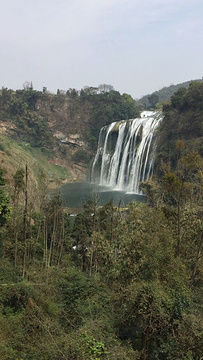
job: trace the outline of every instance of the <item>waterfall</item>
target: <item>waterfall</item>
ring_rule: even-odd
[[[162,113],[159,111],[154,112],[150,111],[143,111],[140,118],[115,122],[102,128],[100,132],[97,151],[93,163],[91,177],[91,181],[98,183],[100,185],[127,192],[141,194],[139,187],[140,182],[149,179],[153,172],[154,157],[156,134],[156,130],[162,119]]]

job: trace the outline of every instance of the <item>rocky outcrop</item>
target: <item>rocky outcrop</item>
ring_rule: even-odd
[[[58,139],[61,144],[72,145],[70,146],[77,147],[85,148],[87,147],[87,143],[86,145],[85,142],[80,139],[80,135],[78,134],[70,134],[68,135],[63,133],[59,131],[58,131],[53,134],[53,136],[57,139]]]

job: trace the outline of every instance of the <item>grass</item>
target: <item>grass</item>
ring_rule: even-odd
[[[8,138],[4,135],[0,134],[0,167],[4,170],[4,175],[8,181],[12,181],[12,176],[17,170],[21,168],[25,168],[27,162],[30,174],[30,176],[37,181],[41,173],[44,173],[49,181],[51,182],[59,180],[63,180],[69,177],[68,170],[60,165],[55,165],[50,163],[49,160],[55,156],[53,152],[43,148],[32,148],[26,143],[19,144],[15,141]]]

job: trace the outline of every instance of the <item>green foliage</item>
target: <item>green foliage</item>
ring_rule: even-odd
[[[186,88],[180,88],[171,98],[171,104],[173,108],[184,108],[184,99],[187,92]]]
[[[2,189],[0,189],[0,227],[4,225],[9,218],[10,216],[10,212],[9,199],[8,197]]]
[[[116,121],[138,117],[139,113],[136,103],[130,95],[126,94],[121,94],[117,91],[113,90],[112,87],[106,87],[102,86],[105,90],[100,92],[100,87],[92,89],[90,88],[85,89],[82,91],[80,96],[83,103],[89,104],[91,109],[90,118],[90,126],[86,134],[89,145],[92,150],[96,150],[97,141],[99,133],[101,127],[109,124],[114,121]]]
[[[156,93],[152,93],[149,97],[148,95],[149,108],[152,109],[150,108],[155,109],[156,107],[157,102],[158,104],[159,98],[157,93]]]
[[[51,135],[47,127],[47,122],[46,118],[37,115],[29,111],[26,114],[18,118],[18,124],[21,129],[26,132],[26,134],[24,140],[28,142],[33,147],[41,147],[46,146],[44,147],[48,148],[52,146],[51,139]]]
[[[173,170],[177,167],[177,162],[180,155],[180,147],[176,145],[180,141],[182,141],[186,150],[189,149],[190,151],[202,153],[202,144],[203,124],[202,120],[203,112],[203,82],[195,82],[190,84],[189,88],[187,90],[183,88],[178,90],[171,98],[171,102],[166,104],[163,106],[164,118],[160,127],[157,146],[157,153],[155,167],[160,167],[161,161],[170,162]]]
[[[175,85],[173,85],[173,84],[167,87],[165,87],[158,91],[156,91],[149,95],[144,96],[138,101],[142,104],[143,104],[145,109],[155,108],[155,104],[157,108],[157,104],[160,103],[161,103],[169,101],[170,98],[174,96],[172,95],[177,92],[178,94],[179,90],[180,89],[181,89],[179,95],[180,93],[186,91],[183,89],[188,89],[191,83],[195,82],[191,80],[186,82]],[[196,82],[202,82],[202,79],[198,79],[200,80],[196,80]]]
[[[181,338],[185,336],[185,330],[182,325],[183,321],[186,327],[187,320],[190,316],[191,304],[191,295],[189,287],[189,281],[187,269],[183,264],[181,259],[175,257],[174,252],[174,237],[172,228],[162,210],[158,208],[150,208],[145,205],[136,205],[131,208],[129,216],[123,220],[123,224],[119,229],[119,236],[118,240],[119,248],[119,255],[112,275],[116,276],[120,291],[116,303],[116,308],[120,309],[116,321],[119,331],[120,338],[124,340],[130,340],[134,348],[140,351],[143,355],[150,359],[167,359],[178,358],[179,346],[173,342],[173,334],[175,333],[182,343],[185,355],[189,351],[188,340]]]
[[[25,185],[24,182],[24,177],[25,173],[23,169],[18,169],[14,175],[13,174],[14,186],[14,197],[13,195],[14,207],[16,203],[16,199],[17,201],[19,196],[20,191],[23,191]]]
[[[9,110],[10,114],[15,116],[16,115],[23,115],[28,109],[28,104],[21,98],[17,97],[12,99],[9,105]]]
[[[28,355],[30,360],[56,358],[60,360],[66,358],[80,360],[87,359],[98,360],[105,359],[118,360],[153,359],[168,360],[192,357],[197,358],[201,354],[202,346],[201,322],[202,306],[200,291],[194,281],[191,288],[190,276],[195,266],[195,249],[199,247],[202,229],[200,211],[189,208],[184,211],[183,225],[185,230],[184,243],[180,256],[176,256],[176,240],[171,218],[162,206],[155,201],[153,205],[132,203],[122,215],[113,205],[112,201],[100,208],[94,199],[85,204],[83,212],[76,218],[72,234],[77,242],[77,250],[72,250],[70,245],[65,247],[66,252],[72,254],[76,251],[74,259],[75,266],[66,260],[57,265],[57,241],[52,243],[52,261],[44,271],[38,262],[44,265],[43,252],[34,251],[32,266],[27,263],[30,279],[29,283],[16,283],[19,279],[11,268],[13,264],[4,262],[1,269],[2,279],[7,284],[1,293],[0,304],[0,323],[4,330],[4,337],[0,350],[0,354],[10,359],[18,358],[27,359]],[[43,243],[45,239],[38,234],[44,231],[44,226],[40,227],[42,219],[47,223],[47,240],[48,252],[51,247],[49,240],[53,235],[55,224],[55,240],[59,237],[62,216],[60,198],[55,196],[45,207],[43,217],[39,214],[33,215],[32,235]],[[169,192],[178,186],[176,177],[169,174],[163,182],[163,189],[167,188]],[[79,244],[83,245],[85,250],[85,262],[81,257]],[[191,169],[190,161],[187,157],[186,168]],[[10,265],[10,272],[3,271]],[[192,174],[187,169],[189,177],[193,178]],[[196,290],[193,296],[193,286]],[[197,266],[200,270],[200,261]]]
[[[81,149],[80,149],[76,151],[73,156],[73,159],[75,163],[84,163],[88,164],[90,160],[90,156],[89,155],[85,150]]]
[[[16,283],[20,280],[18,274],[17,275],[12,265],[12,261],[11,261],[7,258],[1,258],[0,265],[0,284],[3,284]],[[2,290],[1,293],[3,293]]]
[[[45,146],[50,147],[52,142],[50,132],[47,126],[47,119],[46,114],[38,114],[36,107],[37,100],[41,98],[42,93],[35,91],[31,85],[29,86],[25,86],[23,90],[16,90],[16,92],[3,88],[0,97],[1,107],[0,116],[4,118],[9,121],[13,121],[18,130],[18,138],[21,137],[33,146]]]
[[[90,279],[87,278],[85,274],[80,273],[74,269],[68,271],[66,275],[63,279],[59,284],[61,294],[63,298],[63,303],[62,322],[65,327],[76,326],[80,326],[83,322],[84,310],[86,306],[89,313],[88,304],[89,298],[93,295],[95,290],[94,286],[94,282]]]
[[[10,212],[9,199],[7,195],[3,189],[0,189],[0,227],[2,227],[10,217]],[[5,184],[5,180],[3,177],[3,171],[4,170],[0,169],[0,186],[4,186]]]
[[[102,341],[97,341],[94,337],[90,335],[85,331],[82,335],[84,339],[84,354],[81,354],[81,360],[82,358],[86,359],[88,356],[88,359],[92,360],[96,360],[107,359],[108,357],[107,358],[108,353],[104,344]]]

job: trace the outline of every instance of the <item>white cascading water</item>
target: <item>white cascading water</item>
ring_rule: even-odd
[[[141,113],[141,117],[135,119],[116,122],[102,128],[100,132],[97,152],[95,156],[92,168],[91,181],[96,182],[100,185],[109,187],[115,190],[119,190],[131,193],[141,194],[139,187],[139,183],[149,179],[153,171],[156,131],[162,119],[162,113],[160,112],[145,111]]]

